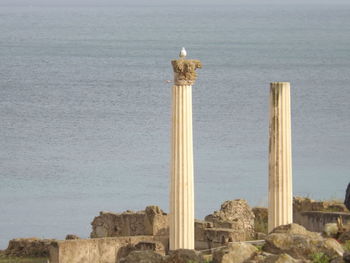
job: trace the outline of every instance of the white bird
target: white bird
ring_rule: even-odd
[[[182,58],[186,57],[187,56],[187,52],[184,47],[183,47],[180,52],[179,57]]]

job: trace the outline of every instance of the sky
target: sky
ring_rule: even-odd
[[[189,5],[233,5],[237,4],[252,5],[279,4],[277,5],[296,4],[303,4],[332,5],[336,5],[341,4],[350,5],[350,0],[214,0],[148,0],[0,0],[0,6],[69,6],[93,6],[126,5],[173,5],[183,4],[184,6]]]

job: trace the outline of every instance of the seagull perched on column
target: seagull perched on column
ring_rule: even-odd
[[[179,57],[181,58],[185,58],[187,56],[187,52],[184,47],[183,47],[180,52]]]

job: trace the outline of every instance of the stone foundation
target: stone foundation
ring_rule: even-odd
[[[98,262],[109,263],[116,263],[123,257],[127,256],[132,251],[138,249],[138,250],[149,249],[165,255],[168,245],[168,237],[154,236],[132,236],[130,237],[95,238],[91,239],[83,239],[60,241],[53,242],[50,248],[50,263],[94,263]]]

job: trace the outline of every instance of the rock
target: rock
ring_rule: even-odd
[[[343,259],[345,263],[350,263],[350,252],[345,252],[343,255]]]
[[[81,238],[77,236],[72,234],[68,234],[67,236],[66,234],[65,240],[74,240],[79,239]]]
[[[9,241],[8,247],[4,252],[4,254],[8,256],[27,257],[47,257],[49,254],[49,249],[52,242],[56,240],[52,239],[29,238],[21,238],[17,239],[13,239]]]
[[[163,256],[153,251],[149,250],[144,250],[146,251],[132,251],[129,255],[125,257],[120,259],[119,263],[164,263],[164,259]]]
[[[195,263],[204,263],[205,261],[203,257],[197,252],[195,250],[183,249],[177,249],[179,250],[171,251],[169,252],[169,256],[167,256],[164,262],[165,263],[190,263],[188,262]]]
[[[233,243],[228,245],[227,247],[214,251],[213,256],[213,262],[216,263],[242,263],[247,260],[248,260],[255,255],[258,251],[258,249],[252,245],[245,243],[240,243],[242,242],[238,243]]]
[[[311,255],[318,253],[323,253],[332,259],[341,256],[344,252],[343,248],[336,240],[329,238],[326,239],[321,237],[318,233],[311,232],[300,226],[296,224],[290,224],[288,225],[280,226],[274,229],[266,238],[266,242],[264,246],[263,245],[263,250],[274,254],[280,254],[285,253],[291,256],[296,259],[306,260],[310,259]]]
[[[212,222],[215,228],[227,228],[235,230],[240,231],[244,230],[245,240],[254,239],[255,235],[254,226],[254,220],[255,216],[251,209],[245,200],[238,199],[230,201],[227,201],[222,204],[220,211],[216,211],[212,214],[205,217],[205,221]]]

